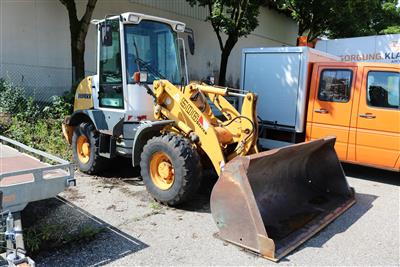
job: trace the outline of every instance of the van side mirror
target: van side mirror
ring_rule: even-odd
[[[106,46],[107,47],[112,46],[112,29],[111,25],[108,25],[106,24],[101,26],[101,42],[102,46]]]

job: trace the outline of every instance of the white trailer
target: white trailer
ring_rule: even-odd
[[[0,264],[5,260],[8,262],[8,266],[27,266],[34,267],[36,263],[30,258],[25,256],[25,252],[22,231],[22,223],[20,212],[26,207],[28,203],[54,197],[71,185],[76,185],[74,174],[74,166],[67,161],[62,159],[30,147],[16,141],[0,135],[0,233],[6,241],[5,253],[0,254]]]
[[[394,34],[390,35],[381,35],[361,37],[326,40],[319,40],[316,44],[315,49],[338,56],[342,61],[353,62],[364,61],[396,64],[400,64],[400,34]]]
[[[321,62],[340,61],[338,57],[306,47],[280,47],[276,48],[247,48],[242,50],[241,79],[241,88],[255,92],[259,96],[259,100],[257,104],[257,112],[262,122],[264,128],[292,133],[294,139],[297,133],[305,133],[306,105],[308,101],[307,95],[308,79],[312,70],[312,63]],[[282,146],[283,144],[279,142],[260,138],[260,144],[264,147],[270,148]]]

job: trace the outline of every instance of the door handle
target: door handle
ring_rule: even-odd
[[[315,109],[314,112],[322,114],[326,114],[330,112],[329,111],[325,109]]]
[[[372,119],[376,118],[376,116],[370,113],[367,113],[363,114],[359,114],[359,117],[368,119]]]

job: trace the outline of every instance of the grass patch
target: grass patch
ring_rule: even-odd
[[[91,225],[85,225],[81,226],[76,229],[72,230],[67,230],[71,228],[69,225],[61,223],[59,224],[45,224],[35,225],[24,230],[24,239],[26,248],[29,255],[37,255],[41,251],[50,251],[61,247],[70,244],[82,243],[86,243],[91,241],[95,239],[97,235],[106,229],[103,227],[99,227]]]
[[[85,244],[96,239],[98,235],[107,230],[105,226],[96,222],[55,198],[51,199],[43,200],[31,203],[22,211],[22,220],[24,232],[24,241],[26,250],[30,256],[35,256],[41,253],[50,252],[65,246],[80,244]]]
[[[161,204],[155,201],[154,201],[150,203],[149,206],[153,211],[158,211],[162,209],[163,207]]]

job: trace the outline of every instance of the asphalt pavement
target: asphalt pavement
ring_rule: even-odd
[[[211,186],[204,185],[200,192],[191,203],[179,208],[173,208],[162,206],[152,200],[147,193],[139,176],[139,171],[126,165],[116,167],[103,177],[95,177],[77,173],[78,186],[61,194],[59,198],[51,200],[54,206],[51,215],[63,220],[71,220],[71,223],[90,223],[106,229],[89,242],[81,242],[61,248],[50,253],[42,253],[35,259],[39,266],[97,266],[101,265],[120,266],[145,265],[237,265],[265,266],[269,265],[360,266],[399,266],[400,262],[400,210],[400,177],[398,173],[351,165],[343,165],[350,185],[356,190],[357,203],[318,234],[277,263],[259,257],[236,246],[222,241],[213,236],[217,231],[211,215],[208,201]]]

